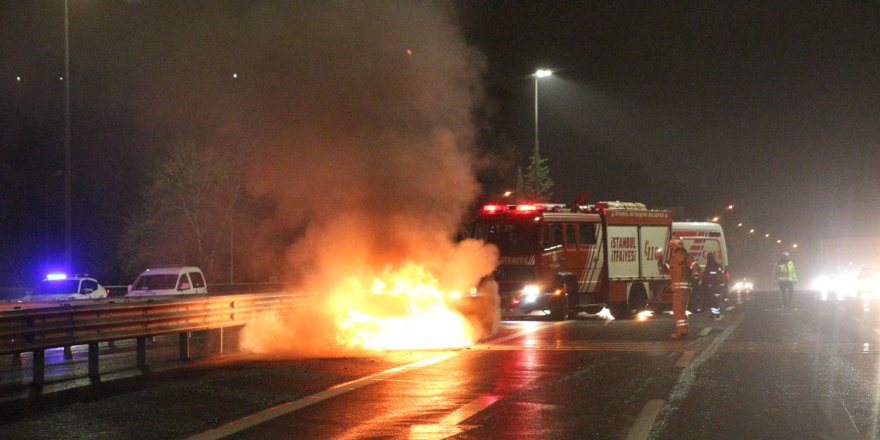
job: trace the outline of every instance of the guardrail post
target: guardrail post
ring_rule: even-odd
[[[146,344],[147,338],[142,336],[136,338],[136,367],[142,371],[146,371]]]
[[[217,331],[217,336],[215,342],[216,342],[215,349],[215,354],[223,354],[224,350],[224,328],[220,327]]]
[[[100,382],[99,367],[99,356],[98,343],[94,342],[88,344],[89,353],[88,354],[88,364],[89,378],[92,383],[96,383]]]
[[[179,333],[180,349],[180,360],[186,361],[190,360],[190,338],[191,332]]]
[[[42,388],[44,384],[45,370],[45,353],[44,349],[38,349],[33,351],[33,387],[38,389]]]
[[[69,345],[63,347],[63,359],[68,360],[74,359],[73,358],[72,349]]]

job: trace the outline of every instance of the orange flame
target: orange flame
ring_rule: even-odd
[[[411,262],[398,269],[387,268],[368,285],[354,277],[346,279],[335,298],[334,306],[337,331],[336,339],[341,344],[350,348],[361,347],[374,350],[394,350],[459,348],[473,344],[479,336],[467,318],[450,306],[450,301],[462,296],[459,290],[444,291],[436,278],[423,267]]]

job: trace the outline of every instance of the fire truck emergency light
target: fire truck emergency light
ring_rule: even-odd
[[[497,205],[492,204],[488,205],[484,205],[483,210],[486,213],[506,212],[509,209],[507,205]]]
[[[547,209],[547,206],[542,204],[520,204],[515,207],[516,212],[527,212],[542,211]]]

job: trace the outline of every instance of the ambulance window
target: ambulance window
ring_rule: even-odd
[[[563,229],[561,224],[557,223],[549,223],[544,225],[543,243],[543,247],[545,251],[553,250],[562,246],[563,234]]]
[[[577,243],[575,224],[570,223],[565,225],[565,242],[566,246],[574,247]]]
[[[579,226],[579,243],[581,246],[594,245],[596,244],[595,229],[595,223],[580,223]]]

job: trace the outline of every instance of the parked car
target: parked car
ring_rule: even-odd
[[[69,277],[64,274],[50,274],[31,291],[25,294],[22,301],[58,301],[73,300],[106,298],[109,292],[97,280],[86,275],[76,275]]]
[[[126,297],[135,297],[169,295],[200,294],[208,293],[206,282],[203,274],[200,268],[192,266],[158,266],[149,268],[139,275],[130,287]]]

